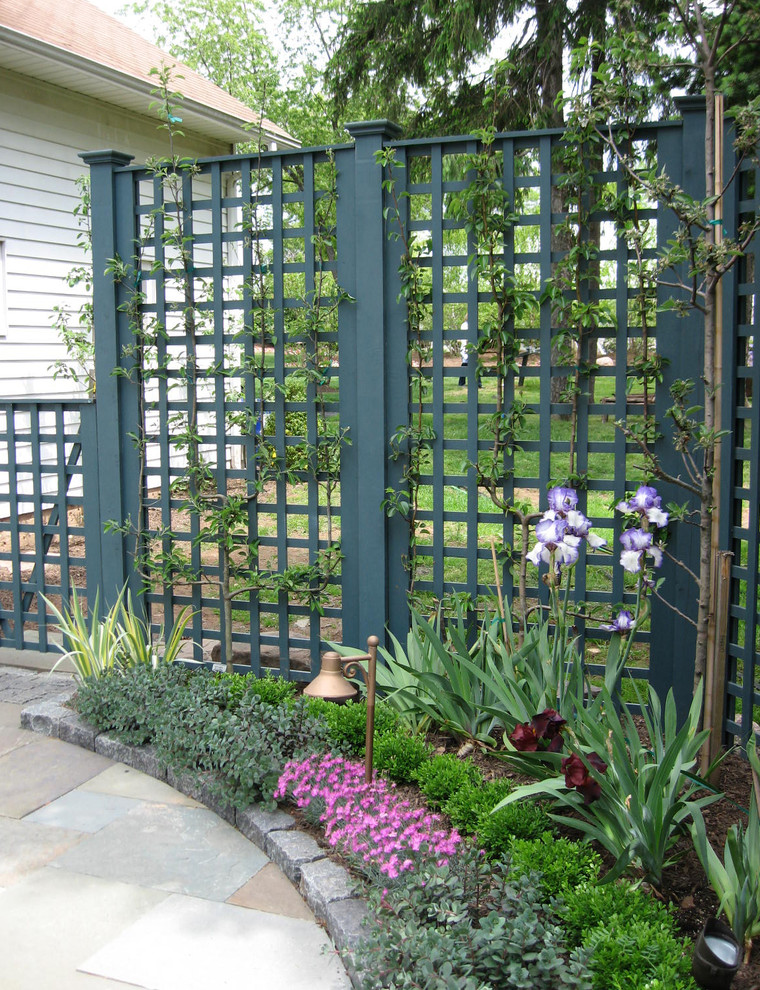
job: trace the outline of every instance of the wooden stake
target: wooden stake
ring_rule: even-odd
[[[505,614],[502,591],[501,583],[498,566],[495,542],[495,537],[491,536],[491,548],[494,571],[495,583],[496,584],[499,612],[502,623],[505,623]],[[506,642],[506,630],[503,634]]]
[[[710,613],[708,618],[705,699],[702,725],[711,728],[713,718],[712,714],[713,700],[710,694],[719,687],[713,683],[714,672],[711,660],[715,655],[719,636],[718,613],[718,589],[716,582],[718,571],[718,556],[721,551],[720,542],[720,508],[721,442],[717,442],[714,450],[713,503],[711,534],[712,557],[716,565],[711,578]],[[724,115],[723,94],[716,94],[715,101],[714,168],[716,199],[714,210],[714,242],[717,247],[723,241],[723,202],[721,194],[723,189],[723,147]],[[713,382],[719,386],[723,379],[723,338],[722,279],[716,285],[715,339]],[[715,426],[719,431],[722,427],[720,394],[716,402],[716,419]],[[713,754],[713,742],[703,752]],[[710,716],[708,719],[708,700],[711,708]]]
[[[733,553],[721,550],[716,556],[713,581],[715,609],[715,634],[714,647],[708,655],[705,677],[704,727],[711,731],[703,746],[700,756],[700,771],[705,776],[711,764],[721,751],[723,743],[723,723],[728,625],[730,601],[730,579]]]

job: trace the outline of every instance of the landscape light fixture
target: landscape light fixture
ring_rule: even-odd
[[[720,920],[713,918],[706,922],[695,944],[692,963],[692,973],[698,985],[706,990],[729,990],[734,977],[738,971],[741,959],[741,948],[730,927]]]
[[[320,671],[316,678],[308,684],[304,691],[307,696],[320,698],[338,703],[354,700],[358,697],[359,691],[346,677],[355,677],[360,670],[365,681],[366,692],[365,775],[365,782],[370,783],[372,779],[377,650],[379,638],[371,635],[367,640],[368,654],[342,657],[337,652],[326,652],[322,655]],[[367,662],[367,669],[360,665]]]

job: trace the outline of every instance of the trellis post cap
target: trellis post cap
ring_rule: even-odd
[[[129,165],[134,159],[134,155],[132,155],[111,149],[104,149],[95,151],[78,153],[78,155],[86,164],[90,166],[102,164],[112,164],[119,167],[123,167]]]
[[[377,135],[389,140],[402,137],[403,131],[401,126],[387,119],[380,119],[376,120],[359,122],[350,122],[345,124],[344,128],[354,140],[360,137],[365,137]]]

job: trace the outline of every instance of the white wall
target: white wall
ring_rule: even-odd
[[[64,380],[53,380],[50,365],[67,357],[53,326],[54,306],[64,304],[76,310],[83,299],[64,282],[68,271],[83,260],[77,245],[77,226],[72,212],[78,201],[76,178],[88,171],[77,155],[81,152],[111,148],[134,155],[136,164],[150,156],[168,154],[167,135],[147,107],[144,118],[66,90],[0,69],[0,241],[4,246],[5,268],[5,308],[0,301],[0,397],[41,397],[72,393],[72,385]],[[176,150],[193,158],[228,153],[229,146],[189,134]]]

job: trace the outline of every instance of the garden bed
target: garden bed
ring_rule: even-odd
[[[705,922],[718,914],[718,899],[707,882],[704,871],[690,839],[684,836],[679,843],[680,861],[665,871],[662,889],[651,894],[674,907],[679,930],[693,941],[697,938]],[[714,849],[723,849],[727,832],[732,825],[748,821],[746,811],[752,786],[752,778],[749,762],[737,753],[727,753],[716,776],[715,787],[723,792],[726,797],[703,810],[708,838]],[[337,852],[326,840],[323,828],[315,824],[298,808],[288,803],[287,809],[297,822],[299,829],[312,837],[330,858],[361,880],[349,859]],[[487,778],[508,777],[516,782],[525,782],[525,778],[514,772],[505,761],[476,748],[467,753]],[[760,990],[760,943],[755,943],[749,962],[742,967],[732,983],[732,990]],[[434,735],[428,740],[436,753],[455,753],[462,748],[448,736]],[[417,786],[399,787],[401,799],[424,807],[424,800]],[[577,840],[578,834],[567,828],[557,827],[558,835]],[[602,849],[602,857],[608,869],[613,865]]]
[[[104,730],[132,744],[150,742],[152,756],[180,782],[188,775],[202,781],[203,799],[228,819],[257,800],[269,801],[287,760],[330,750],[362,756],[364,713],[362,704],[339,708],[324,702],[295,703],[292,686],[272,679],[262,682],[247,678],[176,673],[135,668],[127,676],[108,677],[89,682],[78,703],[83,715]],[[715,913],[717,904],[689,841],[683,841],[681,861],[665,870],[659,892],[649,890],[652,898],[672,905],[681,934],[695,938],[704,920]],[[559,939],[551,963],[584,969],[584,952],[564,945],[553,909],[547,896],[533,904],[537,895],[536,880],[525,874],[503,886],[512,873],[499,875],[500,851],[486,880],[486,887],[506,911],[515,910],[514,883],[532,901],[530,932],[548,931],[547,938]],[[727,829],[740,819],[749,799],[751,777],[748,763],[732,754],[723,763],[720,781],[727,798],[703,810],[710,840],[720,852]],[[441,734],[429,738],[428,766],[435,762],[434,751],[456,771],[465,757],[482,782],[511,776],[513,785],[521,781],[508,762],[477,747]],[[388,754],[410,751],[396,741],[405,737],[384,705],[378,708],[377,741],[380,760],[398,776],[399,766]],[[368,897],[373,910],[380,912],[366,931],[371,936],[386,930],[387,940],[398,937],[392,912],[383,907],[381,882]],[[354,869],[355,863],[338,842],[337,850],[326,842],[320,828],[298,811],[293,812],[326,853]],[[579,837],[573,829],[559,828],[543,851],[564,848],[565,870],[575,858],[573,841]],[[760,978],[760,961],[757,949],[734,983],[735,990],[753,990]],[[422,812],[423,795],[418,787],[397,787],[392,798]],[[443,879],[422,860],[417,869],[437,882],[456,885],[459,881],[444,868]],[[445,834],[451,824],[441,810],[441,798],[434,827]],[[416,880],[410,886],[374,870],[374,876],[390,887],[397,883],[414,891]],[[660,990],[693,986],[682,975],[677,983],[652,983]],[[515,808],[522,829],[529,810],[524,803]],[[481,939],[486,937],[479,927],[485,918],[476,914],[471,920]],[[427,801],[432,792],[428,782],[420,785]],[[530,841],[525,842],[521,855],[530,854]],[[503,987],[530,985],[507,981]],[[444,984],[422,982],[423,986],[438,987]],[[555,986],[590,985],[561,982]]]

